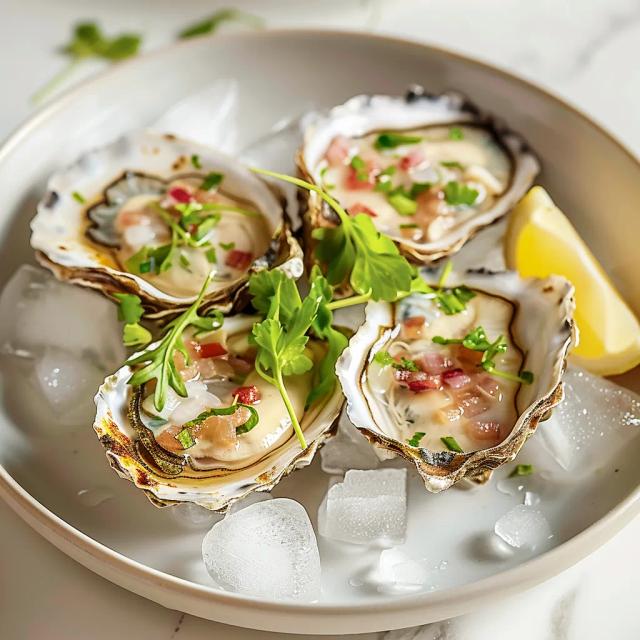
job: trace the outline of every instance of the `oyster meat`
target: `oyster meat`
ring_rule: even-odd
[[[305,179],[324,188],[352,215],[365,214],[372,217],[378,230],[392,238],[407,257],[419,263],[428,263],[456,252],[479,230],[504,216],[528,190],[539,170],[539,163],[522,139],[454,92],[433,97],[416,88],[404,98],[380,95],[355,97],[325,113],[310,117],[298,158],[298,168]],[[334,216],[313,191],[309,196],[305,220],[306,240],[312,244],[311,232],[314,228],[336,224]]]
[[[203,335],[195,335],[192,328],[185,331],[183,338],[189,358],[177,351],[174,357],[177,369],[185,384],[187,395],[182,397],[169,387],[164,407],[157,409],[154,397],[155,381],[134,388],[128,382],[134,370],[128,364],[104,381],[96,396],[97,414],[94,426],[112,467],[123,477],[132,481],[159,507],[179,502],[192,502],[213,510],[225,510],[230,504],[254,491],[268,491],[283,477],[296,468],[309,464],[317,449],[332,432],[344,401],[337,384],[333,393],[305,408],[305,403],[312,386],[312,372],[287,378],[285,386],[309,446],[302,451],[278,389],[259,376],[254,367],[255,349],[248,339],[253,324],[261,318],[240,314],[226,318],[221,328]],[[310,339],[307,352],[315,361],[323,357],[325,346]]]
[[[31,243],[40,262],[62,279],[101,290],[105,293],[130,292],[141,297],[149,318],[170,317],[193,302],[204,280],[213,268],[215,275],[206,294],[205,308],[215,307],[226,311],[243,306],[248,278],[255,270],[280,266],[297,278],[302,270],[301,250],[290,232],[281,196],[237,161],[212,149],[171,136],[142,131],[128,135],[105,147],[88,153],[70,167],[50,178],[47,196],[40,202],[32,227]]]
[[[483,271],[449,276],[446,288],[434,288],[431,292],[412,295],[396,303],[377,302],[367,304],[365,323],[354,335],[338,363],[337,372],[347,399],[347,413],[354,424],[373,444],[388,454],[398,454],[413,462],[429,490],[439,492],[464,477],[477,477],[512,459],[540,422],[562,398],[562,379],[567,353],[574,334],[572,285],[562,278],[522,279],[514,272],[495,273]],[[431,272],[422,272],[430,282]]]

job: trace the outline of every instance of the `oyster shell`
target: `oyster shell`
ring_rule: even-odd
[[[372,216],[378,230],[392,238],[407,257],[417,263],[429,263],[458,251],[476,232],[504,216],[528,190],[539,170],[539,163],[522,139],[456,93],[429,96],[420,88],[414,88],[404,98],[380,95],[355,97],[325,113],[310,115],[297,160],[299,171],[306,180],[322,186],[352,214],[365,213]],[[315,192],[308,195],[307,211],[304,217],[306,246],[312,246],[311,231],[316,227],[334,225],[336,218]]]
[[[292,235],[281,196],[237,161],[213,149],[169,135],[140,131],[125,136],[105,147],[89,152],[68,168],[54,175],[49,181],[47,196],[39,203],[37,214],[31,224],[31,242],[39,261],[61,279],[97,289],[108,295],[118,292],[130,292],[140,296],[150,319],[169,318],[193,302],[205,278],[214,267],[216,276],[207,292],[204,309],[215,307],[224,311],[243,307],[248,277],[257,270],[279,266],[295,278],[302,273],[302,251]],[[178,209],[185,204],[206,208],[193,214],[208,219],[206,225],[188,224]],[[221,179],[206,184],[207,176],[219,174]],[[175,233],[179,241],[168,259]],[[172,220],[180,229],[174,232],[167,221]]]
[[[97,410],[94,428],[115,471],[144,491],[155,506],[167,506],[174,503],[192,502],[211,510],[224,511],[230,504],[254,491],[268,491],[291,471],[309,464],[321,444],[333,434],[344,401],[338,384],[333,393],[305,409],[305,399],[312,385],[311,373],[287,379],[286,384],[292,403],[296,409],[308,446],[302,450],[277,390],[263,380],[247,362],[251,361],[253,348],[246,339],[258,317],[239,314],[226,318],[222,328],[207,336],[206,343],[222,344],[228,355],[197,360],[197,370],[182,367],[189,396],[183,400],[170,389],[165,407],[158,413],[153,405],[153,393],[144,386],[133,389],[128,383],[133,370],[126,365],[106,379],[95,397]],[[193,443],[186,447],[178,435],[185,426],[211,407],[231,405],[242,394],[237,388],[250,389],[254,384],[260,400],[254,405],[259,421],[245,431],[238,428],[238,422],[248,423],[238,410],[233,416],[221,415],[221,422],[201,422],[201,430],[192,430]],[[310,341],[311,353],[320,358],[324,346]],[[244,381],[233,381],[240,365]]]
[[[463,312],[447,316],[430,294],[415,294],[397,303],[371,302],[366,306],[366,321],[354,335],[337,365],[337,372],[347,400],[347,412],[354,425],[386,456],[397,454],[414,463],[428,490],[436,492],[446,489],[462,478],[486,479],[490,470],[513,459],[526,440],[562,397],[562,379],[568,350],[575,332],[572,316],[574,305],[572,284],[556,275],[545,279],[522,279],[514,272],[469,271],[462,276],[453,273],[446,285],[453,287],[463,284],[475,293]],[[490,342],[503,333],[505,349],[494,354],[495,367],[511,376],[529,371],[534,374],[530,385],[488,374],[480,365],[481,353],[456,344],[435,344],[432,337],[461,338],[478,326],[482,326]],[[452,451],[442,439],[451,436],[462,452]],[[422,276],[429,280],[433,274],[423,269]]]

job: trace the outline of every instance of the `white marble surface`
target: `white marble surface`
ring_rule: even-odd
[[[250,0],[234,3],[266,17],[269,26],[340,26],[404,35],[464,52],[520,74],[558,93],[597,119],[635,151],[640,154],[640,75],[637,71],[637,58],[640,51],[640,0],[409,0],[367,1],[312,0],[297,2]],[[15,640],[112,639],[115,624],[125,637],[191,640],[218,637],[233,640],[270,640],[279,636],[222,626],[165,609],[114,586],[68,559],[27,527],[4,506],[0,504],[0,639]],[[497,602],[489,610],[427,627],[417,636],[415,630],[392,638],[431,640],[480,640],[513,637],[522,640],[599,640],[603,638],[631,639],[640,637],[640,620],[636,613],[636,597],[640,589],[640,518],[636,520],[610,542],[574,568],[539,587],[510,600]],[[124,29],[143,32],[147,51],[169,42],[183,25],[227,3],[214,0],[109,0],[0,0],[0,83],[3,88],[0,115],[0,136],[4,136],[33,110],[28,97],[65,63],[52,52],[68,35],[71,23],[82,18],[98,19],[108,33]],[[97,72],[101,66],[90,64],[78,71],[72,82]]]

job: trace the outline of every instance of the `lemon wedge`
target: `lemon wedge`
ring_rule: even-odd
[[[507,266],[518,271],[523,276],[545,277],[551,274],[562,275],[574,284],[576,305],[575,320],[579,330],[579,343],[572,352],[572,358],[577,364],[594,373],[605,375],[621,374],[640,364],[640,326],[634,314],[621,297],[597,260],[567,218],[554,203],[542,187],[536,186],[529,191],[511,213],[504,246]]]

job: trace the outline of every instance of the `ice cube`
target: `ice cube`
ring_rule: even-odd
[[[337,483],[330,487],[320,507],[318,514],[319,531],[321,535],[338,540],[359,544],[366,544],[374,542],[397,544],[404,540],[406,525],[406,469],[381,469],[379,470],[347,470],[343,483]]]
[[[94,413],[93,397],[104,376],[103,372],[89,360],[77,357],[62,349],[56,348],[46,348],[42,356],[35,361],[34,376],[37,387],[47,401],[54,415],[58,418],[63,418],[68,422],[85,418]]]
[[[554,409],[552,416],[548,421],[541,423],[539,429],[541,441],[558,464],[565,470],[588,473],[603,460],[603,451],[613,455],[640,434],[640,396],[608,380],[571,366],[565,374],[565,397],[561,404]]]
[[[115,305],[95,292],[73,285],[59,282],[45,270],[24,264],[14,274],[0,295],[0,350],[6,353],[12,353],[25,356],[42,354],[47,347],[54,347],[65,350],[77,357],[86,356],[106,371],[114,369],[121,364],[125,356]]]
[[[337,434],[324,445],[320,452],[322,470],[327,473],[341,474],[350,469],[374,469],[379,466],[379,460],[374,451],[372,446],[350,421],[344,410],[339,422]]]
[[[381,584],[408,590],[418,588],[426,584],[428,577],[428,571],[424,565],[412,559],[401,551],[395,548],[383,550],[380,555],[378,566],[378,572]]]
[[[495,534],[512,547],[534,550],[546,543],[552,534],[548,521],[542,512],[533,506],[522,504],[516,506],[498,519],[494,527]]]
[[[260,502],[273,499],[273,496],[268,492],[253,491],[243,498],[231,504],[227,512],[227,517],[247,507]]]
[[[290,599],[309,601],[319,598],[321,573],[320,560],[316,538],[307,513],[299,503],[285,497],[255,503],[230,515],[214,525],[204,538],[202,547],[203,559],[208,572],[221,587],[236,592],[274,600]]]

